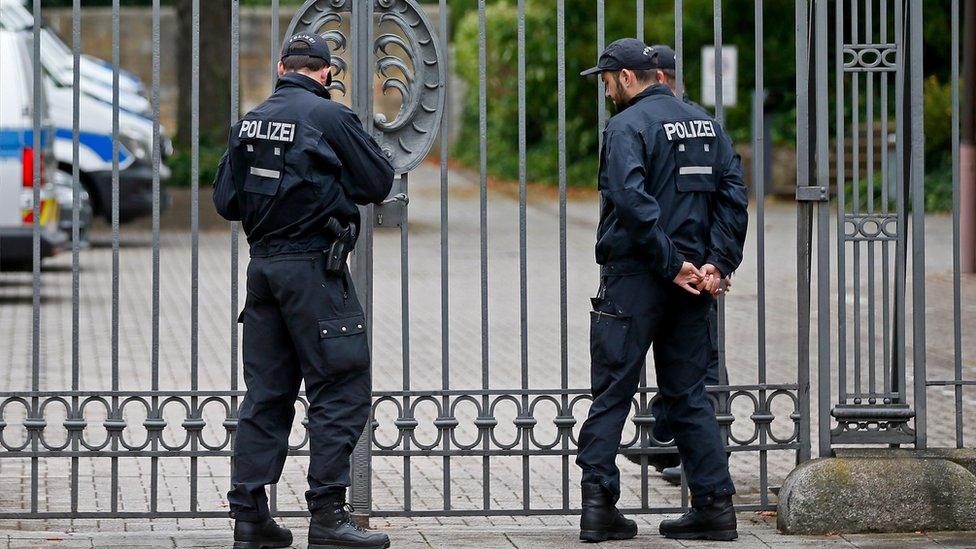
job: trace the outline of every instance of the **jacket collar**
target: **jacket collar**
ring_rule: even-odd
[[[674,94],[666,84],[659,83],[648,87],[636,95],[628,102],[628,106],[631,106],[645,98],[656,95],[668,95],[673,96]]]
[[[646,97],[649,97],[653,95],[667,95],[674,96],[667,84],[654,84],[653,86],[649,86],[633,97],[627,103],[628,108]]]
[[[304,89],[324,98],[330,98],[328,89],[323,86],[318,82],[307,76],[297,72],[289,72],[279,78],[275,88],[276,91],[285,87],[296,87]]]

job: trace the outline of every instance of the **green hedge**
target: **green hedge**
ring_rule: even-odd
[[[526,2],[526,79],[527,175],[531,181],[558,181],[557,116],[556,0]],[[591,0],[566,0],[566,120],[568,181],[570,185],[592,186],[596,180],[598,145],[598,86],[595,77],[584,79],[577,74],[595,63],[598,55],[595,2]],[[489,173],[509,179],[518,177],[517,10],[515,0],[491,0],[486,7],[487,63],[487,133]],[[459,140],[453,154],[464,164],[477,167],[479,160],[479,17],[476,0],[453,2],[455,70],[466,85]],[[749,140],[753,55],[752,10],[725,11],[725,43],[739,46],[739,105],[726,110],[726,121],[734,140]],[[701,94],[700,50],[712,41],[712,0],[685,0],[684,40],[685,48],[685,85],[694,100]],[[794,73],[766,69],[766,85],[774,91],[768,107],[774,112],[777,141],[793,140]],[[674,16],[672,0],[647,0],[644,38],[647,43],[673,43]],[[793,38],[791,25],[779,25],[766,32],[765,62],[767,67],[793,66]],[[636,34],[636,18],[632,5],[622,10],[617,2],[605,10],[605,42]],[[776,20],[792,15],[792,7],[786,3],[767,4],[766,17]]]
[[[526,0],[526,82],[527,176],[530,181],[557,182],[557,117],[556,0]],[[590,186],[595,185],[598,149],[597,81],[578,77],[579,71],[595,63],[597,56],[596,2],[592,0],[565,0],[566,48],[566,120],[568,181],[570,185]],[[487,72],[487,141],[489,174],[507,179],[518,178],[517,5],[515,0],[486,0]],[[925,2],[926,71],[933,75],[925,84],[926,126],[926,155],[930,210],[947,208],[945,170],[949,156],[949,86],[939,83],[948,75],[947,0]],[[795,142],[795,81],[794,8],[792,2],[766,2],[764,9],[764,84],[769,93],[765,108],[773,117],[773,142],[788,145]],[[465,84],[459,141],[452,152],[462,163],[472,167],[479,166],[479,23],[478,0],[450,0],[455,56],[454,69]],[[747,143],[751,138],[751,94],[754,87],[754,2],[743,0],[726,0],[723,5],[723,42],[738,46],[738,106],[726,109],[726,128],[737,143]],[[683,29],[685,86],[693,100],[701,94],[701,48],[713,42],[712,0],[685,0]],[[645,0],[645,43],[674,43],[673,0]],[[605,43],[636,33],[636,17],[632,2],[606,2]]]

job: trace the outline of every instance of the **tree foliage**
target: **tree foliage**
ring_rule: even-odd
[[[564,0],[565,12],[566,119],[567,159],[570,184],[593,185],[597,168],[598,140],[598,84],[595,78],[581,79],[578,71],[595,64],[598,54],[597,2],[593,0]],[[557,181],[557,111],[556,0],[526,0],[526,131],[528,179],[538,181]],[[511,179],[518,177],[517,0],[485,0],[487,131],[488,164],[491,174]],[[763,2],[762,70],[766,92],[765,111],[773,117],[773,143],[792,143],[795,138],[795,57],[794,2]],[[456,71],[465,84],[460,135],[454,154],[463,162],[476,167],[480,159],[479,66],[479,0],[450,0]],[[755,83],[755,2],[751,0],[724,0],[722,8],[722,43],[738,47],[738,104],[725,110],[725,125],[736,142],[747,143],[751,136],[752,96]],[[702,84],[701,66],[702,48],[714,44],[713,0],[684,0],[682,28],[685,88],[692,99],[700,100]],[[925,1],[926,73],[943,76],[948,73],[948,0]],[[645,0],[644,42],[674,44],[675,13],[673,0]],[[628,0],[604,0],[604,43],[636,34],[635,2]]]
[[[598,96],[598,81],[593,77],[582,79],[578,72],[594,64],[599,54],[596,3],[591,0],[565,0],[566,133],[568,183],[589,186],[595,178],[598,148],[598,111],[604,103]],[[526,111],[528,179],[554,182],[558,177],[557,148],[558,141],[556,0],[526,1]],[[485,9],[486,37],[487,138],[490,172],[511,179],[518,176],[517,11],[515,0],[492,0]],[[479,156],[479,16],[477,0],[464,0],[454,4],[455,70],[466,84],[460,138],[455,154],[464,162],[475,166]],[[723,14],[725,43],[739,46],[739,105],[726,110],[727,124],[735,137],[746,140],[749,129],[754,37],[752,12],[729,10]],[[712,43],[712,0],[686,0],[683,26],[685,86],[693,100],[701,95],[701,48]],[[645,2],[644,39],[646,43],[674,43],[673,0],[650,0]],[[786,123],[777,125],[789,129],[794,98],[794,71],[766,71],[766,86],[772,91],[770,105]],[[606,3],[604,41],[608,44],[615,39],[636,34],[636,15],[632,2],[610,1]],[[765,66],[793,67],[793,27],[780,25],[765,33]],[[766,17],[782,20],[793,12],[790,3],[767,3]],[[791,138],[788,130],[781,138]]]

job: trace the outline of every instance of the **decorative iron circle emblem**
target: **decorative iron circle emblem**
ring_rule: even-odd
[[[397,173],[406,173],[418,165],[430,151],[438,131],[445,103],[445,72],[440,45],[427,16],[414,0],[373,0],[373,31],[376,36],[372,45],[372,54],[361,58],[370,60],[367,67],[349,67],[344,55],[348,53],[347,33],[354,0],[307,0],[294,16],[285,35],[285,39],[299,32],[316,33],[326,39],[333,53],[334,80],[330,88],[333,93],[347,94],[345,79],[351,70],[369,70],[381,82],[380,87],[384,97],[394,93],[399,97],[399,109],[391,121],[384,113],[374,113],[370,132],[390,158]]]

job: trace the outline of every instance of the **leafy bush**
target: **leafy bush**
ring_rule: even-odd
[[[952,155],[951,130],[951,85],[940,83],[937,76],[933,75],[925,80],[924,87],[924,108],[925,162],[926,174],[925,181],[926,211],[950,211],[952,206],[952,173],[951,169]]]
[[[924,93],[924,114],[925,156],[927,168],[935,168],[940,167],[951,162],[951,86],[947,83],[942,85],[937,76],[933,75],[926,79],[923,87]]]
[[[166,184],[173,187],[191,187],[192,156],[190,147],[176,146],[174,155],[169,159],[168,164],[172,171],[171,179]],[[199,150],[199,182],[201,187],[211,186],[216,176],[219,163],[226,148],[225,146],[213,146],[201,143]]]
[[[951,164],[945,164],[933,170],[928,169],[925,178],[925,206],[927,212],[947,212],[952,210],[952,192],[953,190]]]
[[[526,3],[526,104],[527,178],[533,181],[554,182],[558,180],[557,73],[556,0],[534,0]],[[569,185],[594,185],[598,163],[598,86],[595,77],[581,79],[578,72],[596,63],[597,45],[596,5],[592,0],[565,0],[567,173]],[[514,0],[489,0],[486,8],[487,74],[487,138],[489,174],[508,179],[518,177],[517,10]],[[459,138],[453,154],[466,166],[479,165],[479,17],[476,0],[450,1],[454,22],[455,70],[466,85]],[[727,43],[739,46],[739,105],[726,110],[726,124],[735,140],[748,141],[750,129],[753,52],[753,15],[751,10],[726,10],[723,28]],[[685,87],[696,100],[701,88],[700,48],[712,42],[712,0],[688,0],[684,2]],[[793,140],[794,73],[766,69],[766,84],[773,92],[766,108],[774,114],[775,140]],[[674,43],[673,0],[650,0],[646,2],[645,37],[646,43]],[[792,25],[767,26],[765,53],[766,67],[791,66],[793,57]],[[621,9],[616,3],[605,11],[605,42],[636,34],[636,18],[632,7]],[[792,18],[792,6],[782,3],[769,3],[766,8],[766,19]]]

